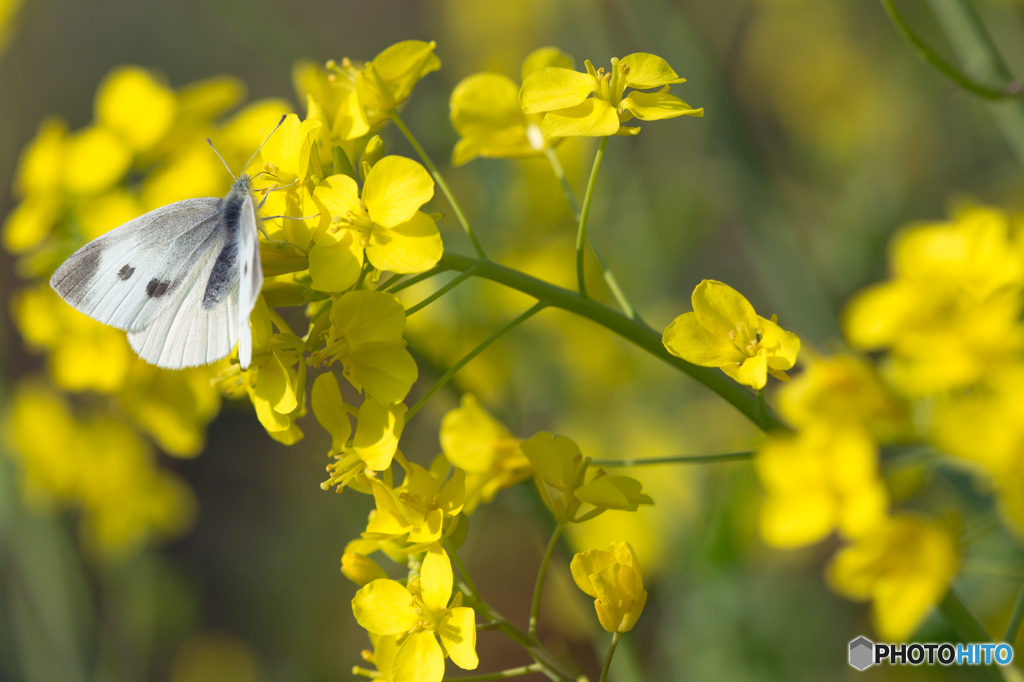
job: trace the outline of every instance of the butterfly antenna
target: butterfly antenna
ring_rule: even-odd
[[[216,149],[213,144],[210,138],[206,138],[206,141],[217,156],[222,162],[225,167],[234,180],[235,176],[226,162]]]
[[[287,114],[282,116],[278,123],[275,127],[263,142],[257,149],[247,163],[246,162],[245,168],[248,168],[251,163],[255,157],[261,150],[269,140],[274,133],[284,122],[287,117]]]

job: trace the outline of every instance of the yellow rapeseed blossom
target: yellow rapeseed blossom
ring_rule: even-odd
[[[452,165],[460,166],[479,156],[486,158],[523,158],[542,155],[546,147],[555,143],[558,139],[545,139],[541,129],[542,114],[524,114],[519,101],[520,86],[504,74],[487,72],[472,75],[462,80],[453,91],[449,102],[451,123],[461,138],[453,150]],[[555,47],[543,47],[529,54],[522,65],[521,80],[525,79],[535,72],[548,67],[573,69],[573,59]]]
[[[340,362],[344,367],[343,375],[356,389],[364,391],[384,406],[402,402],[417,378],[418,370],[402,336],[405,326],[405,314],[402,305],[393,294],[374,291],[351,291],[333,300],[330,315],[331,324],[324,348],[313,354],[313,362],[329,364]]]
[[[780,414],[794,427],[801,428],[820,422],[837,425],[852,425],[865,427],[875,438],[883,442],[906,439],[912,432],[909,406],[885,384],[871,365],[850,355],[837,355],[813,359],[796,379],[782,387],[777,394]]]
[[[433,267],[442,255],[443,247],[439,231],[431,217],[419,210],[433,196],[434,182],[423,166],[405,157],[387,156],[374,165],[366,177],[360,194],[356,180],[346,175],[332,175],[317,186],[313,196],[329,211],[330,225],[315,236],[317,245],[310,253],[311,272],[316,283],[318,269],[334,269],[349,273],[349,278],[323,290],[342,290],[354,284],[361,270],[364,250],[367,259],[378,270],[400,273],[422,272]]]
[[[610,71],[596,70],[588,59],[585,63],[586,73],[577,72],[569,68],[550,66],[536,71],[524,80],[520,93],[520,103],[525,114],[547,113],[541,124],[542,133],[547,137],[631,135],[639,133],[639,128],[629,128],[622,125],[635,117],[641,120],[660,120],[684,115],[703,116],[703,109],[694,109],[668,92],[670,85],[684,82],[661,57],[645,53],[634,53],[620,60],[613,57]],[[641,92],[658,87],[657,92]],[[635,89],[626,95],[627,87]]]
[[[633,628],[644,608],[648,595],[644,588],[642,573],[634,551],[627,541],[613,542],[606,550],[589,550],[576,554],[570,564],[571,573],[578,587],[588,595],[595,598],[595,608],[602,627],[609,632],[627,632]]]
[[[695,288],[691,299],[694,311],[677,317],[664,331],[663,343],[672,354],[696,365],[719,368],[736,381],[759,390],[765,386],[768,374],[784,381],[789,380],[785,372],[794,366],[800,347],[800,339],[794,334],[779,327],[774,316],[770,320],[757,315],[748,300],[726,284],[711,280],[704,280]]]
[[[966,386],[978,380],[990,366],[1002,364],[1024,350],[1024,327],[1020,320],[1024,282],[1024,239],[1020,230],[1013,229],[1008,215],[992,209],[977,207],[961,210],[951,222],[919,225],[908,228],[892,241],[889,258],[893,279],[860,292],[847,306],[842,324],[850,344],[862,350],[889,350],[885,371],[892,383],[908,395],[916,397],[951,388]]]
[[[449,411],[442,420],[440,430],[440,443],[445,456],[450,463],[466,472],[466,501],[463,511],[470,515],[478,504],[491,501],[499,490],[510,487],[528,478],[532,473],[530,462],[520,448],[520,440],[514,437],[507,428],[487,412],[471,394],[463,394],[460,407]]]
[[[901,641],[909,638],[932,606],[943,598],[956,571],[958,562],[955,541],[948,531],[933,522],[917,516],[907,514],[894,516],[837,553],[827,570],[827,576],[833,589],[852,600],[871,600],[873,621],[878,635],[887,641]]]
[[[432,466],[430,471],[415,463],[401,461],[406,473],[403,484],[393,490],[378,479],[369,479],[377,508],[371,515],[363,536],[367,540],[401,540],[409,545],[403,549],[407,552],[420,551],[429,544],[440,541],[455,531],[458,525],[458,517],[463,508],[465,497],[465,473],[456,467],[448,479],[447,463],[440,457],[445,466],[443,470]]]
[[[294,421],[306,413],[305,392],[306,363],[302,361],[303,341],[293,334],[287,324],[269,308],[261,295],[257,302],[250,319],[252,330],[252,363],[248,371],[243,373],[245,387],[260,422],[272,438],[287,445],[292,445],[304,436],[301,430]],[[273,333],[274,326],[280,330],[278,334]]]
[[[761,533],[766,543],[778,547],[795,547],[817,542],[837,528],[845,537],[861,537],[884,521],[889,498],[878,474],[876,448],[869,436],[858,427],[836,427],[815,423],[803,429],[798,435],[778,437],[770,441],[758,452],[756,460],[757,473],[767,493],[761,511]]]
[[[358,591],[352,601],[353,612],[358,623],[373,635],[398,637],[396,651],[390,666],[390,679],[394,682],[439,682],[444,677],[445,657],[463,669],[472,670],[477,668],[475,612],[472,608],[462,606],[462,592],[457,592],[452,600],[453,574],[447,553],[436,543],[429,547],[421,565],[419,576],[411,581],[407,587],[396,581],[385,579],[374,580]]]
[[[345,138],[350,139],[361,137],[387,119],[388,111],[402,104],[410,95],[417,82],[427,74],[440,69],[442,63],[434,53],[435,43],[411,40],[397,43],[387,48],[360,68],[345,60],[341,65],[346,74],[354,78],[354,90],[343,105],[348,122],[345,126]]]

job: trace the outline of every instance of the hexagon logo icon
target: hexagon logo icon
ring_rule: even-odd
[[[849,643],[849,664],[857,670],[862,671],[873,665],[873,651],[874,643],[862,636],[860,636]]]

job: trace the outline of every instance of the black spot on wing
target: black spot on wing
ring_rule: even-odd
[[[146,290],[147,295],[151,298],[158,298],[164,295],[167,291],[170,283],[166,281],[160,281],[154,278],[147,283]]]
[[[117,274],[122,281],[126,281],[131,278],[135,271],[135,268],[125,264]]]

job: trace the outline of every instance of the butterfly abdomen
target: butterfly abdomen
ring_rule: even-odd
[[[238,182],[221,202],[219,209],[219,222],[218,229],[225,233],[225,243],[214,264],[204,292],[202,306],[208,309],[220,302],[238,282],[238,259],[240,220],[243,202],[248,200],[247,186]]]

